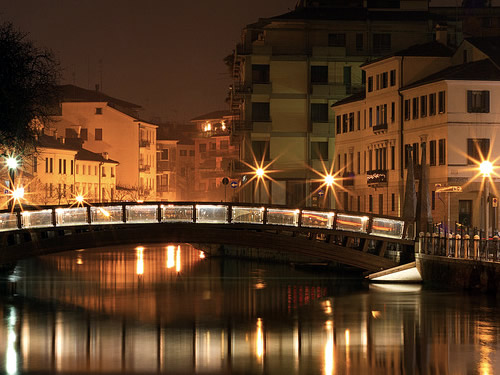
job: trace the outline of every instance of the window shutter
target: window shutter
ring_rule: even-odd
[[[484,90],[486,91],[483,91],[483,101],[484,99],[483,108],[485,113],[489,113],[490,111],[490,93],[488,90]]]
[[[473,112],[472,105],[472,91],[468,90],[467,93],[467,111],[468,113],[472,113]]]

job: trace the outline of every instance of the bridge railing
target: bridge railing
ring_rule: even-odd
[[[459,234],[448,234],[426,233],[420,232],[419,237],[417,253],[452,258],[456,259],[473,260],[492,262],[496,262],[500,261],[500,240],[498,236],[490,238],[482,238],[478,235],[471,236],[467,234],[463,236]]]
[[[333,210],[294,209],[278,206],[267,206],[238,203],[160,202],[130,203],[119,202],[80,207],[65,206],[19,209],[12,212],[0,211],[0,232],[11,231],[34,228],[44,228],[72,226],[127,224],[148,223],[173,223],[254,224],[326,229],[361,233],[369,235],[401,239],[405,236],[405,222],[401,219],[362,214],[349,213]]]

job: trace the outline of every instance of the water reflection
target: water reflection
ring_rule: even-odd
[[[3,317],[0,326],[0,354],[4,359],[3,369],[6,374],[37,372],[76,372],[83,373],[128,372],[146,373],[169,372],[179,374],[229,372],[251,374],[433,374],[499,374],[499,329],[497,300],[457,294],[423,290],[419,287],[369,286],[348,279],[301,272],[284,265],[266,265],[250,262],[203,258],[201,252],[187,245],[169,245],[160,247],[139,247],[72,252],[23,262],[2,283],[3,293],[0,299]]]

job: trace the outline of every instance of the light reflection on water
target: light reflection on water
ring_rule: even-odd
[[[144,246],[71,252],[21,262],[13,274],[2,280],[0,339],[1,372],[9,374],[44,372],[57,373],[70,372],[89,373],[124,372],[150,373],[165,372],[180,374],[204,373],[287,374],[474,374],[489,375],[500,373],[498,304],[496,299],[424,290],[420,286],[366,285],[360,282],[319,273],[306,273],[281,265],[204,258],[199,251],[187,245],[170,245],[159,247]]]

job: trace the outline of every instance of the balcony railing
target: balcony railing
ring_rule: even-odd
[[[387,183],[388,179],[388,171],[379,169],[375,170],[367,171],[367,184],[372,185],[370,184],[374,184]]]
[[[149,173],[151,169],[151,166],[149,165],[140,165],[139,167],[139,171],[142,172]]]
[[[388,128],[388,124],[387,123],[384,123],[380,124],[373,126],[373,132],[379,132],[385,130],[389,129]]]

